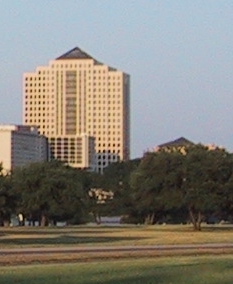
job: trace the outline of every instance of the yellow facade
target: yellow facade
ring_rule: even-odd
[[[41,134],[45,135],[50,139],[54,137],[76,137],[81,135],[85,135],[95,138],[95,171],[102,172],[104,167],[116,161],[129,159],[130,153],[129,122],[129,94],[130,80],[129,75],[108,66],[99,62],[78,48],[75,48],[55,60],[50,61],[48,66],[37,67],[36,71],[32,73],[25,73],[23,81],[23,91],[24,95],[23,104],[23,122],[27,125],[37,125]]]

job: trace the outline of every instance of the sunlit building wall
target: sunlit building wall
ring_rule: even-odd
[[[71,153],[70,147],[72,139],[78,139],[78,137],[89,137],[91,142],[94,137],[95,141],[94,166],[96,171],[102,172],[104,168],[113,162],[124,160],[128,160],[130,156],[130,108],[129,104],[130,90],[130,79],[129,75],[99,62],[79,48],[75,48],[56,59],[49,62],[48,66],[41,66],[37,67],[35,72],[24,74],[23,85],[23,122],[27,125],[37,125],[40,133],[47,137],[52,146],[52,151],[55,158],[68,161],[59,154],[57,141],[67,138],[67,153]],[[78,162],[71,162],[77,158],[69,156],[68,163],[73,166],[77,167]],[[82,158],[82,163],[86,165],[94,160],[89,157],[89,161],[85,161],[87,156],[87,152]],[[92,148],[87,151],[93,155]],[[93,142],[88,143],[92,146]]]

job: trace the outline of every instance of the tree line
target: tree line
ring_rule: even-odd
[[[125,222],[150,224],[161,223],[192,223],[194,230],[201,230],[201,222],[218,222],[222,220],[229,222],[233,222],[233,155],[224,149],[216,147],[212,149],[203,145],[199,144],[179,148],[161,149],[157,152],[148,152],[140,159],[123,163],[113,164],[105,171],[105,181],[109,181],[108,187],[115,192],[114,206],[118,213],[125,217]]]
[[[66,221],[70,224],[80,224],[92,221],[101,222],[101,216],[122,216],[122,222],[150,224],[161,223],[192,223],[195,230],[201,230],[201,223],[222,220],[232,222],[233,218],[233,155],[224,149],[216,148],[211,150],[201,144],[187,147],[181,150],[177,149],[172,151],[162,150],[155,152],[145,153],[142,158],[128,161],[115,163],[106,168],[103,175],[83,170],[74,169],[58,161],[31,164],[30,166],[15,169],[11,174],[5,175],[1,170],[0,181],[0,222],[5,225],[9,224],[12,214],[22,214],[32,226],[36,220],[42,227],[60,221]]]

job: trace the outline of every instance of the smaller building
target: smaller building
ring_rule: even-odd
[[[37,127],[33,126],[15,125],[0,125],[0,163],[2,163],[3,170],[6,172],[9,172],[13,170],[17,167],[21,167],[32,163],[46,161],[48,160],[48,145],[47,138],[39,134]]]
[[[79,135],[74,135],[54,136],[49,138],[50,154],[50,158],[59,160],[75,168],[88,169],[94,172],[95,168],[95,141],[94,137],[84,134]]]
[[[164,143],[157,146],[152,150],[155,152],[163,151],[170,152],[181,152],[181,153],[185,151],[185,149],[191,146],[193,146],[196,144],[183,137],[179,137],[181,138],[175,139],[175,140]]]
[[[214,144],[203,144],[199,143],[197,144],[183,137],[180,137],[180,138],[161,144],[157,146],[152,149],[152,152],[158,152],[162,151],[167,152],[179,152],[183,154],[186,154],[186,149],[193,146],[198,145],[202,145],[206,147],[208,150],[225,149],[221,146],[217,146]]]

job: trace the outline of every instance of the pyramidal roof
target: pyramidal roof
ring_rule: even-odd
[[[183,137],[181,137],[175,140],[171,141],[170,141],[166,143],[159,145],[157,146],[161,148],[164,147],[168,147],[183,146],[189,146],[194,145],[194,143]]]
[[[76,47],[71,50],[60,56],[61,57],[56,58],[56,60],[73,59],[95,59],[88,54],[79,48],[77,47]]]

